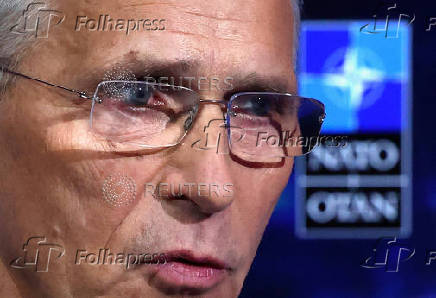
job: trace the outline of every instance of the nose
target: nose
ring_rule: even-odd
[[[215,104],[209,104],[200,106],[195,122],[184,140],[182,145],[172,154],[170,160],[171,172],[166,175],[167,182],[177,186],[176,191],[180,191],[181,197],[191,201],[199,208],[202,213],[209,214],[219,212],[230,206],[233,201],[233,194],[235,187],[234,173],[231,170],[233,162],[224,148],[228,148],[226,130],[224,126],[223,113],[220,106]],[[180,185],[190,185],[182,188]]]

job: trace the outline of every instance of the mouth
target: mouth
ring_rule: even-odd
[[[172,251],[165,253],[165,264],[157,266],[157,272],[155,276],[159,282],[160,286],[165,288],[184,292],[189,291],[196,292],[200,291],[201,292],[209,290],[221,283],[230,272],[231,268],[223,261],[209,256],[199,256],[190,251],[184,250],[177,251]]]
[[[173,251],[165,254],[165,259],[167,263],[178,263],[183,265],[187,267],[193,267],[214,269],[221,270],[228,268],[228,267],[223,261],[208,256],[198,257],[194,256],[194,254],[189,251]]]

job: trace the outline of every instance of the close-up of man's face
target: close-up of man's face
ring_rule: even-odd
[[[174,99],[164,92],[155,92],[154,106],[163,108],[146,118],[140,115],[142,107],[124,111],[124,102],[118,99],[135,88],[125,82],[96,88],[103,81],[140,81],[147,77],[193,77],[190,96],[207,100],[227,102],[233,94],[244,92],[270,92],[296,94],[296,79],[294,71],[295,32],[294,10],[289,0],[265,1],[199,1],[84,1],[63,0],[47,3],[49,9],[64,14],[63,23],[51,26],[47,38],[34,38],[8,61],[9,68],[18,73],[93,95],[98,88],[109,99],[100,104],[68,91],[10,74],[3,74],[8,80],[0,96],[0,206],[2,279],[13,294],[25,297],[160,297],[168,296],[238,297],[266,226],[293,167],[293,158],[281,158],[273,162],[219,153],[215,150],[200,150],[193,145],[199,140],[204,144],[205,128],[211,120],[223,119],[228,107],[226,103],[199,104],[195,109],[188,103],[167,114],[163,107]],[[10,262],[23,254],[23,245],[32,237],[45,237],[47,244],[63,248],[45,250],[50,260],[48,273],[31,270],[10,270]],[[90,19],[99,20],[100,15],[127,20],[159,19],[159,30],[133,30],[128,33],[112,30],[96,30]],[[126,267],[123,257],[113,264],[103,264],[94,259],[104,250],[113,254],[159,255],[158,264],[141,260]],[[227,142],[228,132],[220,128],[219,124],[208,127],[208,139]],[[180,124],[189,127],[180,142],[174,142],[171,128],[176,133]],[[141,146],[136,139],[161,140],[162,148]],[[239,124],[267,126],[260,118],[234,121]],[[205,88],[199,88],[197,79],[204,78]],[[120,187],[125,196],[117,196]],[[233,108],[243,108],[240,103]]]
[[[364,297],[435,297],[436,240],[431,230],[436,224],[435,157],[436,143],[431,123],[436,109],[434,76],[436,11],[436,1],[376,0],[363,1],[259,0],[0,0],[0,297],[22,298],[157,297],[277,298]]]

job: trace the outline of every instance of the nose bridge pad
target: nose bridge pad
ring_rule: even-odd
[[[194,121],[194,119],[198,111],[198,106],[194,106],[192,110],[190,112],[189,110],[189,115],[187,119],[185,120],[184,127],[185,131],[187,131],[191,128]]]
[[[189,112],[189,116],[188,117],[185,121],[184,126],[185,131],[187,131],[191,128],[193,121],[193,119],[192,112]]]
[[[228,147],[229,145],[229,150],[231,150],[231,140],[230,136],[231,132],[230,127],[230,122],[231,112],[228,107],[227,113],[225,115],[225,130],[227,139]]]

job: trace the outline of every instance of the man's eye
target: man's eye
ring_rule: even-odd
[[[269,100],[266,100],[261,97],[256,97],[252,99],[247,101],[246,101],[244,105],[240,107],[245,111],[243,112],[248,113],[254,116],[268,116],[270,113],[272,109],[272,105]]]
[[[125,102],[128,106],[136,108],[157,108],[161,109],[163,108],[167,109],[174,108],[173,106],[170,106],[168,102],[170,99],[169,97],[164,95],[164,94],[150,88],[144,87],[132,89],[125,96]]]
[[[153,90],[147,88],[141,87],[140,88],[136,88],[130,89],[128,93],[125,98],[126,102],[130,105],[137,107],[143,107],[148,105],[152,102],[149,100],[153,98]]]
[[[172,115],[184,111],[186,98],[188,97],[188,94],[182,90],[176,89],[160,90],[156,87],[143,84],[128,82],[109,82],[100,86],[97,97],[107,104],[125,113],[131,113],[137,116],[143,117],[152,111],[164,113],[168,115]]]

